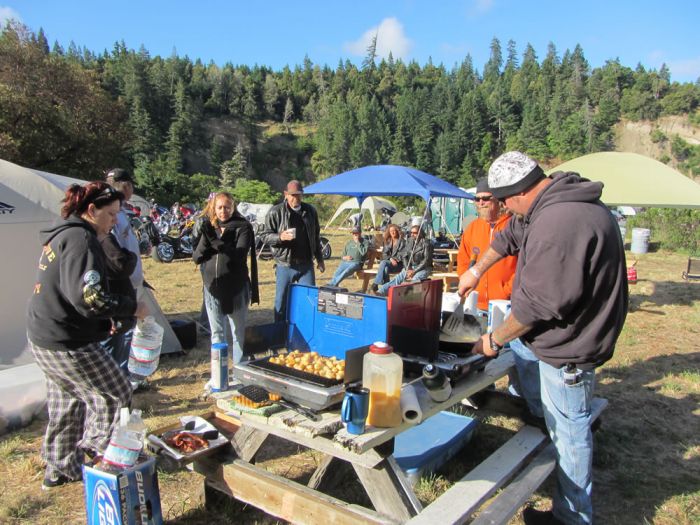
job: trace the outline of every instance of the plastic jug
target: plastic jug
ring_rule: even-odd
[[[131,374],[137,378],[149,376],[154,373],[158,366],[162,343],[164,330],[155,320],[154,316],[148,316],[143,319],[138,321],[134,329],[128,364],[128,369]]]
[[[376,427],[394,427],[402,424],[402,416],[400,401],[403,372],[403,363],[401,358],[393,353],[393,348],[384,342],[376,342],[370,346],[370,351],[363,357],[363,373],[362,378],[364,387],[370,389],[370,395],[367,424]]]
[[[144,440],[146,433],[146,426],[142,419],[140,410],[134,410],[129,417],[125,425],[123,424],[125,419],[123,410],[121,420],[122,424],[115,429],[112,435],[108,446],[104,454],[103,461],[108,464],[119,469],[126,469],[134,466],[137,462],[140,453],[144,445]]]

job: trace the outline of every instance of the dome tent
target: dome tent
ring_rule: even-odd
[[[349,217],[352,212],[359,209],[363,212],[367,212],[370,216],[372,226],[377,227],[377,216],[381,214],[381,209],[386,208],[392,211],[397,211],[396,205],[388,199],[370,196],[365,198],[360,208],[357,197],[353,197],[341,203],[332,217],[326,225],[327,229],[345,210],[347,213],[345,219]]]
[[[0,244],[5,247],[3,258],[2,287],[3,292],[0,296],[0,310],[2,314],[0,321],[0,434],[8,426],[27,423],[43,406],[46,394],[43,375],[34,362],[26,337],[26,306],[36,279],[37,264],[40,252],[39,231],[49,226],[59,217],[61,202],[67,187],[74,183],[83,184],[87,181],[80,180],[22,167],[0,159]],[[180,345],[152,295],[147,294],[147,299],[159,322],[165,329],[163,353],[181,351]]]

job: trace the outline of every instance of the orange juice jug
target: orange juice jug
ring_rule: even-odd
[[[400,400],[403,371],[403,364],[401,358],[393,353],[392,347],[383,342],[376,342],[370,346],[370,351],[363,357],[363,373],[362,377],[363,387],[368,388],[370,393],[367,424],[376,427],[394,427],[402,424],[402,415],[400,405]]]

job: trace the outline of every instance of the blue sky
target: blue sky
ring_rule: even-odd
[[[658,68],[666,62],[674,81],[693,82],[700,78],[700,38],[697,33],[700,17],[700,0],[605,0],[572,1],[528,0],[351,0],[244,0],[183,1],[179,0],[123,0],[116,2],[72,0],[17,0],[4,3],[0,0],[0,20],[16,18],[33,30],[43,28],[51,45],[57,40],[64,48],[72,41],[95,52],[111,50],[115,41],[124,40],[129,49],[144,46],[153,55],[170,56],[175,49],[178,55],[210,62],[270,66],[274,69],[301,64],[306,54],[316,64],[327,64],[334,68],[340,59],[348,59],[360,65],[372,34],[377,34],[379,53],[425,64],[429,58],[450,68],[470,53],[479,72],[488,58],[491,38],[498,37],[505,52],[507,41],[513,39],[521,56],[526,44],[531,43],[541,61],[551,40],[560,55],[580,44],[591,67],[601,66],[609,59],[619,58],[622,64],[634,68],[639,62],[647,68]]]

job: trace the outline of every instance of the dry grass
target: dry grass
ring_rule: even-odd
[[[646,523],[682,525],[700,523],[700,440],[698,436],[700,388],[700,283],[686,283],[680,279],[686,256],[663,252],[638,256],[639,283],[632,287],[631,311],[614,359],[599,371],[597,393],[611,402],[596,437],[594,502],[598,523],[635,525]],[[17,524],[83,523],[85,512],[81,485],[65,486],[45,494],[39,489],[44,470],[38,457],[45,423],[37,420],[27,428],[0,437],[0,523]],[[207,409],[211,404],[200,396],[208,374],[208,340],[200,337],[197,347],[182,356],[164,356],[148,390],[135,395],[135,406],[144,410],[148,427],[154,428],[173,421],[179,415]],[[217,505],[215,511],[204,508],[201,476],[190,471],[159,471],[159,479],[163,512],[168,524],[276,523],[258,511],[234,503]],[[445,469],[421,481],[416,492],[424,504],[431,501],[518,430],[520,421],[493,413],[475,414],[482,422],[474,439]],[[155,286],[162,308],[171,318],[196,318],[201,304],[201,283],[199,274],[188,260],[163,266],[144,259],[148,280]],[[305,482],[320,459],[317,454],[275,441],[276,446],[264,448],[259,463],[272,471]],[[271,322],[274,293],[274,274],[271,262],[260,262],[261,304],[250,309],[249,324]],[[368,506],[368,500],[357,482],[351,481],[332,494]],[[540,508],[549,507],[553,486],[551,477],[529,501]],[[318,284],[328,282],[347,234],[332,234],[335,255]],[[347,280],[349,289],[359,289],[359,281]]]

